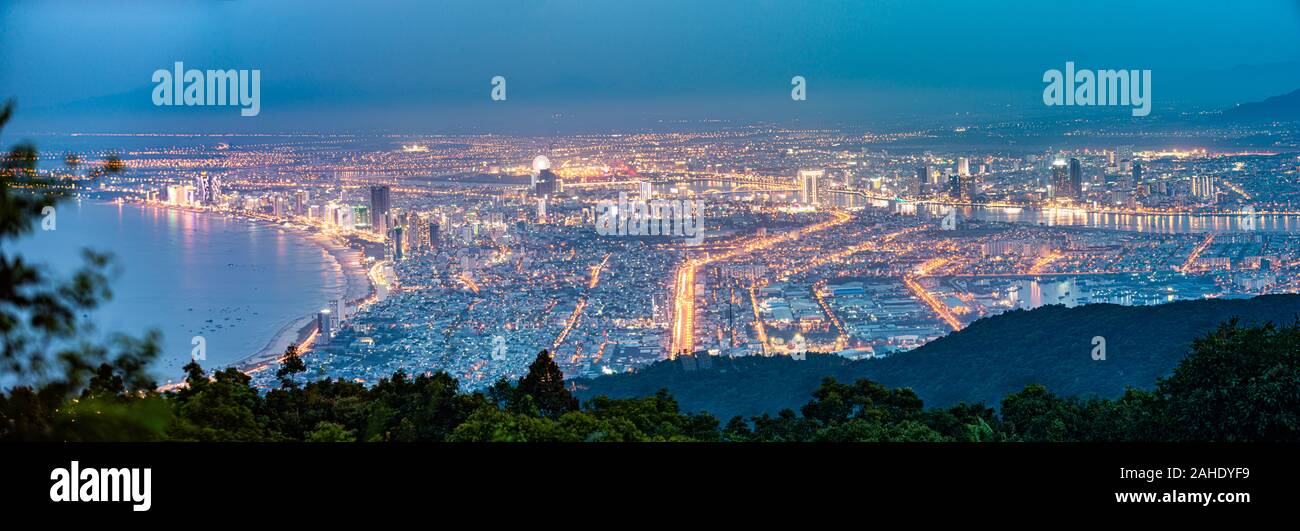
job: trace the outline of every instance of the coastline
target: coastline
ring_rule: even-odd
[[[157,203],[127,201],[147,206],[215,215],[226,215],[249,223],[269,225],[291,233],[318,246],[331,257],[344,281],[342,288],[335,290],[333,297],[345,301],[347,306],[353,308],[363,300],[372,296],[376,291],[376,287],[368,275],[368,269],[361,263],[362,251],[343,245],[324,235],[294,226],[287,227],[282,223],[255,216],[242,215],[234,212],[215,212],[207,209]],[[247,373],[257,372],[265,369],[277,361],[290,344],[302,344],[315,336],[315,313],[294,318],[282,325],[260,350],[245,355],[226,365]]]
[[[350,307],[354,307],[357,302],[371,296],[376,290],[359,258],[362,252],[339,244],[328,237],[294,228],[289,230],[317,244],[333,258],[345,280],[344,287],[334,295]],[[315,313],[294,319],[285,324],[268,342],[260,351],[249,355],[230,365],[244,372],[257,372],[276,362],[290,344],[301,345],[315,337]]]

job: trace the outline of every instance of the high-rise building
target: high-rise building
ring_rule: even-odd
[[[198,202],[205,202],[207,185],[208,181],[207,176],[207,172],[200,172],[200,174],[194,178],[194,183],[193,187],[195,190],[195,195]]]
[[[429,234],[429,243],[432,250],[436,252],[439,248],[439,225],[434,222],[430,222],[428,226]]]
[[[332,313],[330,309],[326,308],[319,311],[316,318],[317,323],[318,335],[317,342],[321,344],[328,344],[331,338],[333,329],[332,326]]]
[[[328,307],[330,310],[330,320],[331,330],[335,330],[339,328],[342,318],[342,304],[340,299],[331,299]]]
[[[536,195],[548,197],[554,195],[558,192],[558,176],[549,169],[543,169],[536,173],[534,180],[534,186],[533,190]]]
[[[405,239],[406,239],[406,249],[410,252],[418,252],[423,246],[423,240],[420,238],[422,225],[417,214],[413,211],[407,213],[404,221],[402,225]]]
[[[354,229],[371,228],[371,222],[369,209],[364,205],[356,205],[352,207],[353,211],[353,217]]]
[[[1068,196],[1070,187],[1068,165],[1066,161],[1058,158],[1052,162],[1051,171],[1051,179],[1050,184],[1052,188],[1051,197],[1061,197]]]
[[[1192,176],[1192,192],[1193,196],[1204,199],[1211,199],[1215,197],[1217,193],[1217,187],[1212,176]]]
[[[962,195],[961,190],[961,176],[954,174],[948,176],[948,192],[950,197],[954,199],[960,199]]]
[[[310,194],[308,190],[299,190],[294,195],[293,210],[295,215],[303,215],[307,213],[310,200]]]
[[[1140,182],[1142,177],[1142,167],[1140,163],[1134,162],[1132,169],[1132,176],[1134,183]]]
[[[337,225],[339,220],[338,211],[340,206],[334,202],[330,202],[325,205],[323,212],[323,220],[329,225]]]
[[[532,189],[534,193],[539,196],[549,196],[554,195],[562,191],[562,183],[559,178],[551,169],[551,164],[548,158],[544,155],[539,155],[534,158],[532,165],[533,171],[531,175]]]
[[[1083,182],[1083,172],[1081,162],[1076,158],[1069,159],[1069,185],[1068,196],[1077,200],[1082,200],[1083,194],[1082,186]]]
[[[550,169],[551,165],[549,158],[544,155],[537,155],[532,162],[532,169],[530,186],[532,190],[536,190],[538,182],[538,178],[542,172]]]
[[[388,217],[391,208],[390,195],[391,191],[389,186],[370,186],[370,202],[371,224],[372,229],[377,233],[381,235],[387,234],[390,225]]]
[[[400,226],[396,226],[391,229],[390,243],[393,247],[393,254],[394,260],[399,261],[403,259],[403,228]]]
[[[649,201],[653,199],[652,195],[652,183],[648,181],[639,181],[640,199],[643,201]]]
[[[220,177],[215,174],[210,174],[206,171],[200,173],[195,179],[194,190],[195,188],[195,198],[197,203],[211,206],[218,205],[221,193],[221,184]]]
[[[824,174],[824,170],[799,170],[800,194],[801,203],[812,205],[818,204],[819,200],[819,180]]]
[[[966,157],[959,157],[957,165],[957,175],[964,177],[970,175],[970,160]]]

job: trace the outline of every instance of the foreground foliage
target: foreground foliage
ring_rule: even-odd
[[[207,375],[197,363],[188,364],[186,386],[167,393],[131,391],[116,368],[104,364],[80,397],[61,402],[43,398],[47,391],[19,387],[0,397],[0,439],[50,440],[304,441],[313,442],[386,441],[638,442],[643,441],[761,442],[1232,441],[1300,441],[1300,325],[1242,327],[1231,321],[1195,343],[1189,356],[1151,391],[1129,390],[1120,400],[1061,398],[1040,385],[1031,385],[1002,399],[999,410],[980,404],[927,409],[911,389],[891,389],[865,379],[846,384],[827,378],[799,412],[789,410],[748,418],[734,417],[724,424],[707,413],[684,413],[666,391],[638,399],[596,398],[577,404],[550,355],[543,350],[519,384],[502,380],[485,391],[466,392],[445,371],[413,376],[400,372],[371,386],[336,379],[297,383],[293,376],[306,367],[292,347],[281,362],[280,387],[260,394],[246,374],[230,368]]]

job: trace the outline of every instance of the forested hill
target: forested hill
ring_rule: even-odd
[[[710,358],[707,363],[689,359],[659,362],[637,372],[576,381],[582,400],[603,394],[614,398],[647,396],[667,388],[686,411],[706,410],[723,419],[776,412],[784,408],[798,409],[825,376],[847,383],[864,377],[889,387],[912,387],[929,407],[978,402],[995,407],[1004,396],[1037,382],[1059,395],[1118,397],[1128,387],[1152,389],[1158,377],[1167,376],[1188,352],[1192,340],[1237,317],[1242,324],[1271,322],[1288,325],[1300,317],[1300,295],[1269,295],[1250,299],[1181,301],[1157,306],[1135,307],[1098,303],[1074,308],[1050,306],[1028,311],[1013,311],[980,320],[963,330],[930,343],[918,349],[887,358],[852,362],[836,356],[811,354],[803,362],[784,357]],[[1106,360],[1096,362],[1091,357],[1095,335],[1106,339]]]

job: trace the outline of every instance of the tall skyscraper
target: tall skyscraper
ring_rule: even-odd
[[[207,196],[206,192],[207,184],[207,172],[200,172],[200,174],[194,178],[194,186],[196,198],[200,202],[205,202]]]
[[[819,180],[824,174],[824,170],[799,170],[800,192],[800,198],[802,203],[812,205],[818,204],[819,200]]]
[[[341,311],[342,307],[340,299],[331,299],[328,307],[330,310],[330,320],[331,330],[337,329],[341,323],[342,315]]]
[[[970,175],[970,160],[966,157],[959,157],[957,165],[957,175],[964,177]]]
[[[388,219],[391,206],[390,199],[390,187],[382,185],[370,187],[370,203],[371,225],[372,229],[377,233],[381,235],[387,234],[390,224]]]
[[[1082,194],[1083,173],[1081,163],[1078,158],[1071,158],[1069,162],[1069,189],[1068,196],[1078,200],[1082,200],[1083,192]]]
[[[420,251],[423,245],[423,241],[420,237],[422,224],[417,214],[413,211],[407,213],[402,225],[405,239],[406,239],[406,250],[409,252],[416,252]]]
[[[403,249],[404,245],[403,236],[403,228],[400,226],[396,226],[391,229],[391,235],[389,239],[393,249],[393,256],[394,260],[399,261],[403,259]]]
[[[956,174],[952,174],[948,178],[949,196],[953,199],[962,199],[962,184],[961,186],[962,177]]]
[[[434,222],[430,222],[428,227],[429,233],[429,243],[432,250],[436,252],[439,248],[439,225]]]
[[[1068,196],[1070,187],[1069,180],[1068,164],[1065,160],[1057,158],[1052,162],[1051,171],[1051,177],[1052,197],[1063,197]]]
[[[328,344],[332,335],[332,313],[330,309],[326,308],[321,310],[317,315],[318,336],[316,340],[319,344]]]

